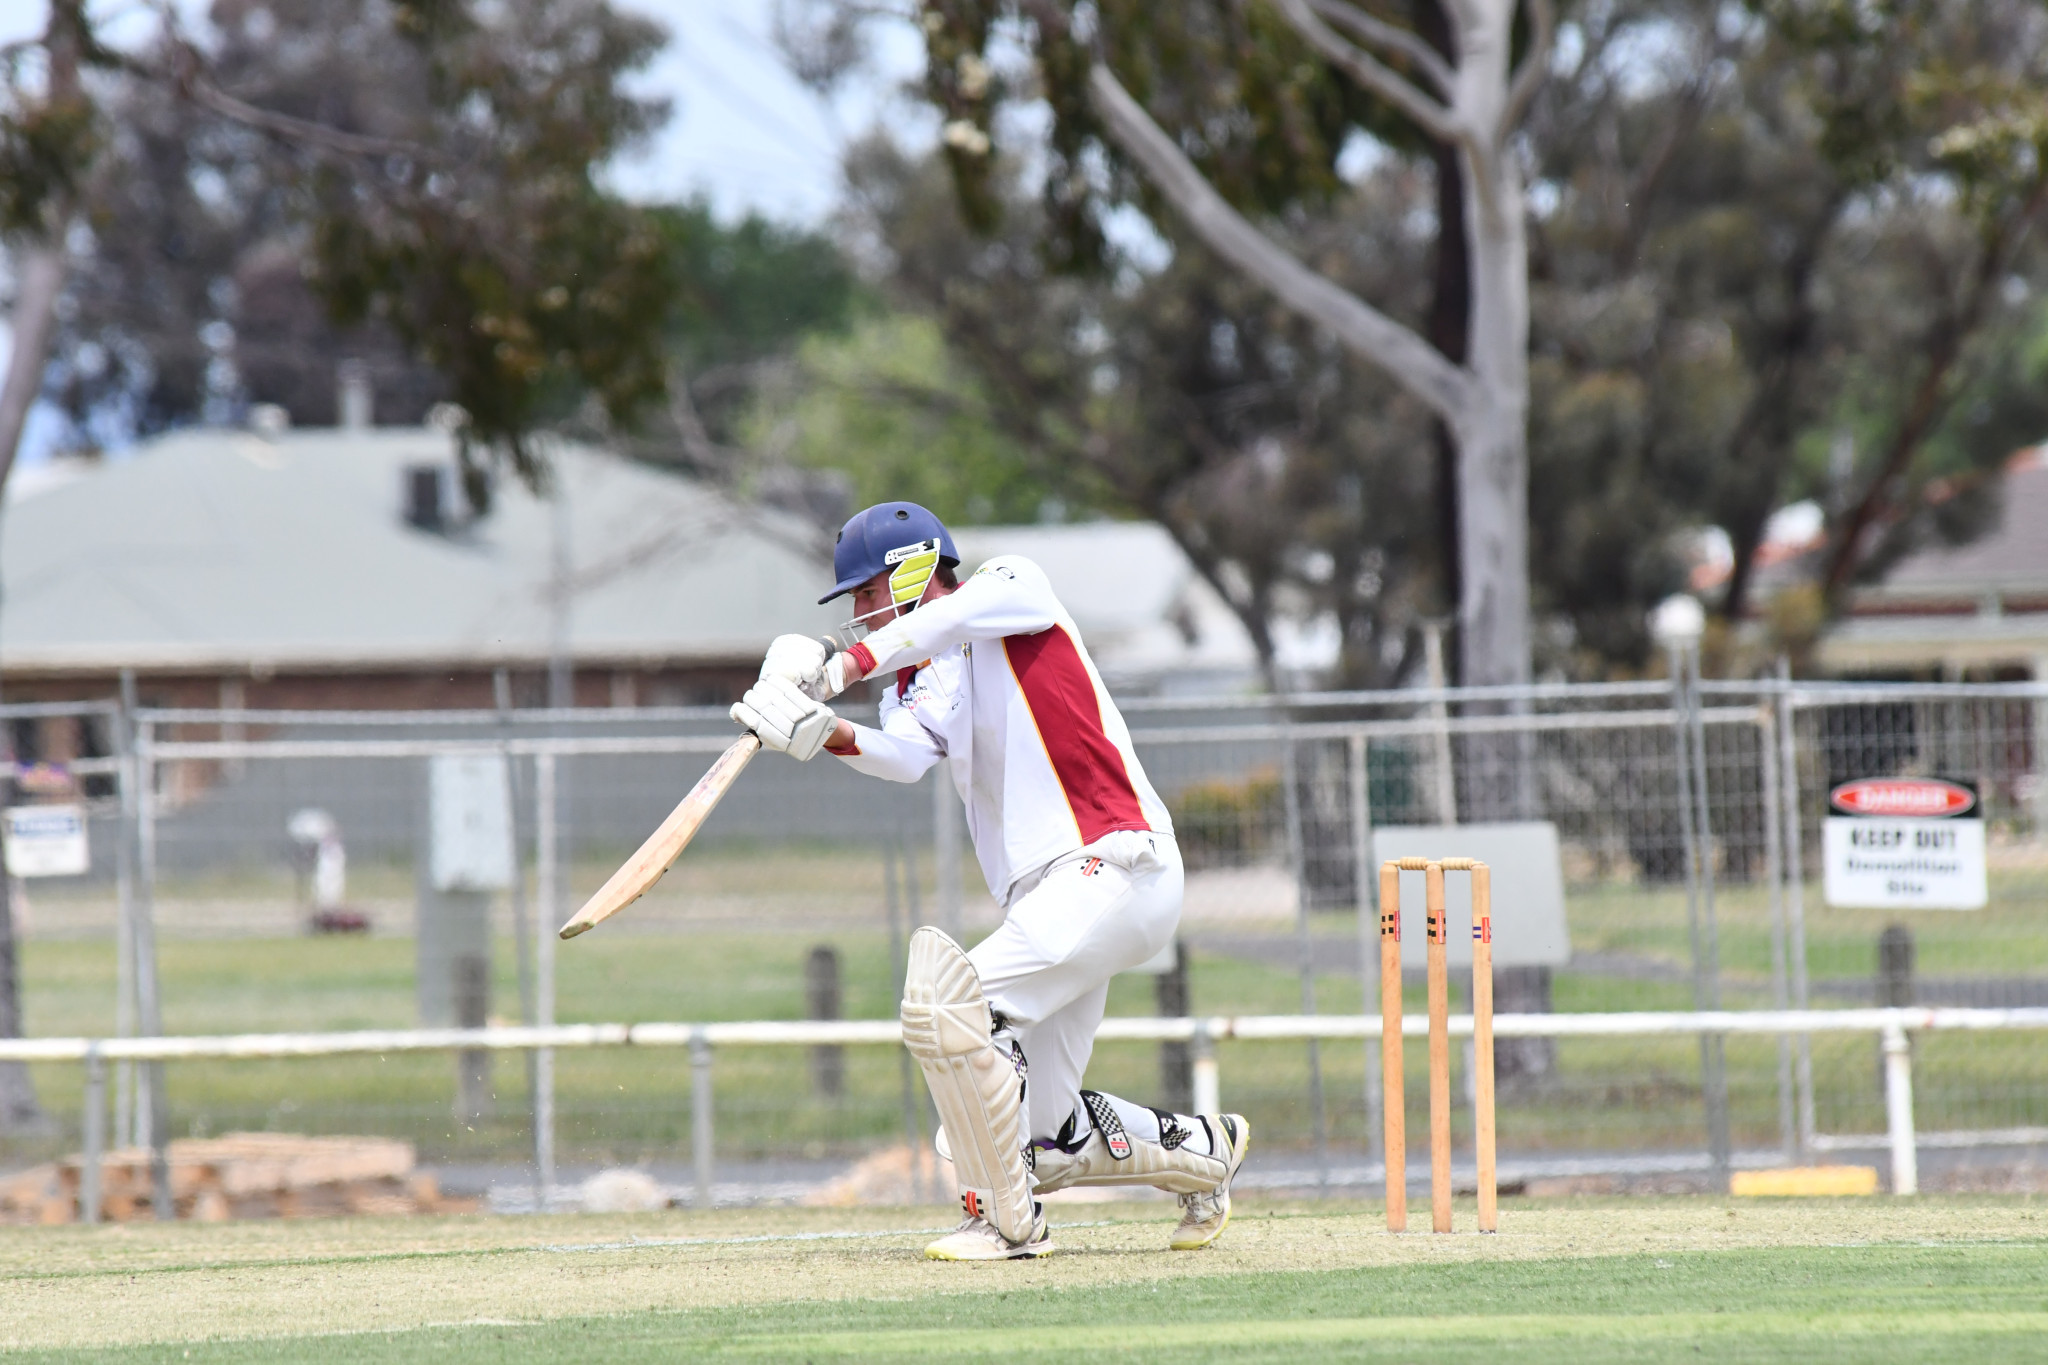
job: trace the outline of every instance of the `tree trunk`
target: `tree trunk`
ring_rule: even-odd
[[[61,243],[53,246],[37,241],[15,251],[16,299],[10,318],[13,341],[4,384],[0,384],[0,491],[4,491],[28,416],[38,396],[54,327],[56,307],[67,273],[67,263]]]
[[[1428,329],[1430,342],[1449,360],[1463,367],[1468,356],[1471,315],[1471,253],[1467,236],[1464,173],[1460,151],[1457,145],[1439,140],[1433,145],[1436,171],[1437,234],[1433,264],[1433,287]],[[1459,511],[1459,444],[1449,422],[1438,416],[1432,423],[1436,459],[1435,488],[1443,603],[1454,612],[1462,600],[1462,572],[1458,554],[1462,539]],[[1449,20],[1440,0],[1422,0],[1414,6],[1417,31],[1446,62],[1455,60]],[[1452,631],[1446,658],[1448,680],[1453,686],[1463,682],[1457,631]]]
[[[54,326],[57,303],[66,279],[65,237],[70,215],[67,205],[48,205],[44,236],[28,238],[15,252],[16,300],[11,317],[12,347],[4,383],[0,383],[0,506],[28,415],[39,393]],[[83,7],[52,6],[46,40],[50,63],[49,98],[52,102],[76,100],[79,91],[78,64]],[[0,868],[0,1038],[22,1037],[21,978],[12,908],[11,884]],[[0,1132],[41,1132],[49,1127],[25,1063],[0,1063]],[[0,783],[0,797],[11,793],[11,783]]]
[[[1466,238],[1463,179],[1457,149],[1439,145],[1436,157],[1438,172],[1438,234],[1430,331],[1431,340],[1447,358],[1461,365],[1467,360],[1471,306],[1470,253]],[[1432,421],[1435,461],[1435,491],[1443,601],[1454,612],[1461,604],[1464,578],[1460,555],[1464,539],[1460,511],[1460,443],[1450,423],[1440,417]],[[1456,686],[1464,682],[1460,633],[1453,630],[1447,656],[1449,682]]]
[[[1466,684],[1521,683],[1530,677],[1526,440],[1528,307],[1522,189],[1507,142],[1510,107],[1509,56],[1514,0],[1454,0],[1459,53],[1453,108],[1439,122],[1468,130],[1461,157],[1466,181],[1466,234],[1471,253],[1472,304],[1468,364],[1458,367],[1423,338],[1287,253],[1228,204],[1108,70],[1099,64],[1090,75],[1091,101],[1108,134],[1211,250],[1365,360],[1381,368],[1452,427],[1458,446],[1461,665]]]
[[[1471,254],[1472,299],[1466,368],[1474,380],[1471,405],[1457,422],[1460,450],[1461,680],[1468,685],[1522,684],[1531,678],[1527,505],[1528,302],[1527,249],[1522,186],[1502,121],[1507,113],[1513,0],[1482,5],[1468,0],[1458,28],[1455,107],[1471,127],[1501,131],[1464,146],[1466,232]]]

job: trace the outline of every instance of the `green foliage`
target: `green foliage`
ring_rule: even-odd
[[[677,285],[668,326],[668,345],[693,372],[709,364],[743,363],[780,351],[805,333],[842,331],[850,324],[858,299],[858,283],[837,245],[819,233],[780,226],[752,213],[731,228],[718,223],[706,202],[649,210]]]
[[[908,313],[875,313],[863,319],[849,334],[811,336],[798,348],[792,366],[763,385],[741,430],[748,446],[773,453],[809,470],[832,471],[846,479],[854,507],[899,497],[920,503],[950,522],[1009,523],[1034,521],[1051,490],[1027,452],[997,424],[976,378],[962,368],[932,320]]]
[[[418,156],[389,156],[373,167],[327,160],[306,180],[302,211],[311,229],[313,280],[340,319],[382,318],[448,380],[450,396],[470,415],[463,442],[471,494],[482,501],[489,453],[500,450],[530,479],[544,476],[531,433],[588,396],[625,423],[665,390],[664,334],[679,286],[660,226],[651,214],[617,199],[597,179],[606,161],[657,125],[666,108],[626,93],[624,80],[648,62],[663,38],[657,25],[619,13],[603,0],[533,0],[519,6],[414,5],[402,41],[415,48],[425,92],[396,130],[420,149]]]
[[[43,101],[24,107],[18,103],[0,116],[0,232],[43,230],[47,206],[73,196],[82,174],[99,150],[104,133],[90,103],[81,97],[62,101]]]
[[[2028,228],[2041,203],[2040,77],[2048,58],[2035,6],[2021,0],[1756,3],[1756,23],[1734,30],[1706,11],[1648,0],[1575,15],[1588,58],[1547,87],[1529,131],[1539,154],[1532,239],[1532,525],[1540,600],[1571,619],[1580,668],[1640,665],[1648,651],[1643,610],[1681,582],[1674,538],[1688,525],[1724,527],[1737,556],[1722,608],[1734,616],[1753,609],[1755,556],[1767,518],[1784,503],[1812,496],[1830,510],[1834,551],[1868,572],[1934,535],[1967,535],[1984,525],[1996,492],[1991,472],[2014,446],[2048,434],[2048,417],[2011,355],[2036,324],[2031,297],[2048,275]],[[1631,90],[1619,89],[1596,58],[1653,31],[1671,56],[1665,71]],[[1842,433],[1852,433],[1859,458],[1844,482],[1829,455]],[[1859,534],[1848,524],[1866,503],[1872,525]]]
[[[50,0],[42,43],[12,45],[0,54],[0,233],[47,233],[61,226],[51,218],[67,216],[108,135],[99,111],[80,81],[80,69],[113,66],[115,57],[98,43],[83,0]],[[29,81],[28,58],[38,52],[42,59],[37,82]]]
[[[922,0],[917,8],[928,51],[922,92],[946,122],[942,145],[964,219],[976,232],[992,232],[1005,215],[1003,149],[995,144],[997,113],[1006,99],[1042,96],[1053,115],[1045,144],[1038,249],[1055,270],[1100,268],[1108,263],[1102,217],[1121,205],[1137,204],[1158,215],[1155,196],[1101,135],[1085,91],[1089,69],[1103,59],[1225,197],[1242,207],[1264,210],[1326,202],[1342,190],[1334,165],[1350,131],[1361,126],[1391,134],[1394,120],[1318,60],[1270,6],[1217,0],[1165,5],[1136,0],[1024,4],[995,0]],[[1036,81],[1008,81],[993,62],[991,47],[997,33],[1025,37],[1036,63]]]
[[[1176,838],[1188,868],[1195,870],[1213,866],[1240,867],[1263,860],[1271,854],[1284,819],[1282,794],[1278,772],[1267,770],[1240,781],[1218,779],[1194,783],[1182,788],[1169,806]]]
[[[1056,271],[1038,251],[1047,231],[1042,209],[1010,178],[998,233],[978,237],[955,214],[944,164],[915,162],[880,140],[857,149],[848,172],[894,265],[888,283],[938,320],[951,347],[976,374],[1001,427],[1029,448],[1063,497],[1157,520],[1234,610],[1268,663],[1276,618],[1330,612],[1340,629],[1342,678],[1366,684],[1398,677],[1414,654],[1414,619],[1429,607],[1434,519],[1415,513],[1430,502],[1429,430],[1416,406],[1256,286],[1196,247],[1180,245],[1166,267],[1146,272],[1117,255],[1104,275]],[[1421,312],[1427,281],[1423,249],[1382,206],[1415,204],[1427,186],[1399,166],[1322,217],[1302,219],[1286,233],[1290,244],[1327,270],[1408,312]]]
[[[96,404],[132,398],[142,430],[215,414],[209,400],[231,401],[210,376],[232,349],[206,335],[222,322],[251,321],[247,362],[258,398],[305,388],[297,369],[320,368],[331,390],[334,355],[283,355],[340,338],[292,304],[303,280],[366,353],[403,378],[400,411],[450,397],[469,415],[460,436],[471,499],[486,502],[489,466],[499,454],[536,482],[546,473],[532,434],[590,402],[624,424],[663,394],[678,261],[655,215],[621,200],[600,183],[607,162],[660,124],[667,107],[625,89],[664,40],[658,25],[621,15],[604,0],[528,0],[516,5],[440,0],[394,5],[293,0],[218,0],[210,13],[216,41],[201,49],[168,20],[145,56],[120,62],[127,80],[115,93],[117,157],[87,194],[86,218],[105,238],[61,338],[67,405],[81,417]],[[44,174],[14,176],[7,212],[17,216],[83,153],[78,117],[43,128],[0,130],[0,153],[19,142]],[[432,392],[391,351],[393,337],[440,376]]]

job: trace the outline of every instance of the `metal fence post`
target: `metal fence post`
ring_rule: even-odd
[[[105,1065],[96,1039],[88,1047],[85,1065],[85,1080],[83,1118],[83,1149],[81,1159],[78,1221],[89,1224],[99,1223],[102,1210],[102,1174],[106,1118]]]
[[[689,1045],[692,1069],[692,1133],[696,1208],[709,1209],[712,1205],[714,1159],[712,1048],[701,1026],[693,1031]]]
[[[2048,697],[2036,696],[2029,701],[2032,736],[2032,776],[2035,782],[2032,821],[2033,838],[2037,844],[2048,844]],[[2048,655],[2037,655],[2033,662],[2033,677],[2037,682],[2048,681]]]
[[[128,1038],[135,1033],[135,993],[136,967],[134,926],[137,916],[136,871],[138,831],[137,780],[134,739],[135,677],[133,669],[123,669],[120,676],[120,700],[115,716],[114,746],[118,760],[116,781],[120,812],[120,834],[117,840],[116,869],[117,885],[115,1034]],[[134,1120],[135,1063],[124,1059],[116,1064],[113,1132],[118,1142],[127,1142],[136,1130]]]
[[[1428,687],[1440,695],[1428,705],[1428,714],[1434,725],[1431,732],[1433,764],[1437,777],[1434,786],[1438,823],[1449,827],[1459,823],[1453,750],[1449,728],[1449,710],[1441,695],[1448,685],[1443,649],[1444,621],[1430,620],[1423,623],[1426,675]]]
[[[157,867],[152,722],[142,721],[135,728],[135,764],[137,772],[137,837],[138,891],[133,932],[138,1032],[145,1037],[157,1037],[163,1033],[159,974],[153,923],[153,902]],[[150,1151],[153,1214],[160,1221],[171,1221],[175,1215],[167,1155],[169,1120],[164,1062],[151,1060],[137,1066],[136,1123],[138,1130],[136,1145],[146,1145]]]
[[[1883,1028],[1882,1043],[1885,1059],[1885,1082],[1888,1135],[1892,1170],[1892,1190],[1895,1195],[1917,1195],[1917,1144],[1914,1124],[1910,1043],[1903,1027],[1895,1015]]]
[[[1378,975],[1378,935],[1377,912],[1371,888],[1377,884],[1372,868],[1368,741],[1362,733],[1347,738],[1350,798],[1361,995],[1361,1012],[1369,1016],[1377,1011]],[[1370,1159],[1380,1143],[1382,1123],[1381,1057],[1378,1039],[1364,1039],[1363,1076],[1366,1154]]]
[[[1692,953],[1694,1009],[1710,1010],[1719,1008],[1718,959],[1714,922],[1711,837],[1704,756],[1704,728],[1699,706],[1697,644],[1673,646],[1670,653],[1678,769],[1678,790],[1687,877],[1688,919]],[[1700,1037],[1702,1087],[1712,1179],[1718,1189],[1726,1189],[1732,1159],[1725,1068],[1725,1039],[1719,1034],[1703,1033]]]
[[[1783,877],[1782,837],[1774,714],[1767,706],[1759,712],[1760,786],[1763,794],[1767,891],[1770,922],[1773,1008],[1783,1011],[1789,1007],[1789,993]],[[1797,1164],[1800,1158],[1794,1094],[1791,1035],[1781,1034],[1778,1038],[1777,1083],[1781,1148],[1788,1163]]]
[[[898,838],[892,833],[883,839],[883,869],[890,963],[890,979],[893,998],[901,1001],[904,991],[904,977],[907,967],[904,931],[901,926],[902,902],[899,886]],[[909,1161],[909,1195],[914,1203],[924,1203],[922,1144],[912,1058],[907,1048],[899,1047],[897,1053],[904,1138]]]
[[[1210,1019],[1198,1018],[1194,1021],[1193,1046],[1193,1105],[1198,1114],[1221,1113],[1220,1086],[1220,1074]]]
[[[1310,885],[1306,873],[1295,742],[1290,734],[1283,741],[1283,796],[1288,854],[1297,896],[1297,937],[1299,953],[1302,1014],[1311,1016],[1318,1013],[1314,981],[1315,958],[1310,923]],[[1326,1113],[1318,1038],[1307,1039],[1311,1119],[1319,1199],[1328,1197],[1328,1150]]]
[[[1792,686],[1789,659],[1779,658],[1778,732],[1780,779],[1783,784],[1782,814],[1784,821],[1783,837],[1791,1006],[1799,1011],[1810,1008],[1804,912],[1804,881],[1803,836]],[[1794,1039],[1798,1158],[1802,1162],[1808,1160],[1814,1145],[1816,1122],[1810,1034],[1800,1033]]]
[[[536,871],[538,910],[534,917],[534,1026],[551,1028],[555,1022],[555,926],[563,918],[562,889],[557,812],[557,767],[555,754],[546,751],[535,756]],[[554,1049],[537,1047],[532,1054],[533,1143],[537,1189],[536,1206],[545,1210],[556,1179]]]

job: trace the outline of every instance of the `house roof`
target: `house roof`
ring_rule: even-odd
[[[1966,544],[1925,548],[1903,559],[1879,584],[1856,593],[1855,607],[1879,607],[1898,601],[1953,599],[1972,601],[1994,594],[2035,599],[2034,610],[2048,609],[2048,447],[2036,447],[2019,453],[2007,464],[2002,480],[1999,522],[1993,529]]]
[[[2003,471],[1999,523],[1991,530],[1967,544],[1926,548],[1902,560],[1878,583],[1855,590],[1848,613],[1825,633],[1819,649],[1823,666],[1836,670],[1898,670],[1939,665],[1948,671],[2022,664],[2041,677],[2048,668],[2048,447],[2037,447],[2016,454]]]
[[[96,671],[118,668],[279,671],[534,663],[550,657],[555,507],[512,479],[500,480],[490,515],[447,533],[413,528],[401,518],[405,470],[416,465],[452,466],[451,439],[436,430],[291,430],[272,439],[246,431],[203,429],[166,435],[120,463],[8,504],[0,530],[0,666],[12,673]],[[812,532],[796,519],[739,504],[702,484],[642,467],[586,446],[563,444],[552,455],[558,486],[567,492],[569,649],[577,660],[656,663],[752,662],[777,632],[829,629],[837,613],[814,605],[823,566],[811,556]]]
[[[1021,525],[954,528],[955,538],[967,567],[999,554],[1019,554],[1039,564],[1079,628],[1099,669],[1112,688],[1187,693],[1248,687],[1257,679],[1257,655],[1248,633],[1227,604],[1201,576],[1163,527],[1151,522],[1094,521],[1054,525]]]

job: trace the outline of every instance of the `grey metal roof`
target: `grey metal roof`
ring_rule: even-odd
[[[1857,594],[1858,602],[1880,602],[1890,598],[1971,597],[1997,592],[2048,594],[2048,448],[2038,447],[2015,457],[2004,472],[1999,525],[1977,539],[1959,546],[1928,548],[1905,558],[1886,575],[1882,583]]]
[[[0,667],[10,672],[96,671],[115,667],[276,670],[538,662],[549,656],[553,509],[513,480],[501,480],[492,514],[464,530],[441,534],[408,527],[401,518],[403,470],[412,465],[453,460],[448,437],[426,429],[287,431],[274,440],[239,430],[194,430],[163,437],[127,460],[12,503],[0,513]],[[739,504],[703,485],[638,466],[589,447],[564,444],[554,451],[556,477],[568,500],[571,651],[580,660],[659,662],[750,661],[777,632],[827,630],[841,613],[813,605],[828,567],[810,557],[811,532],[796,519]]]

